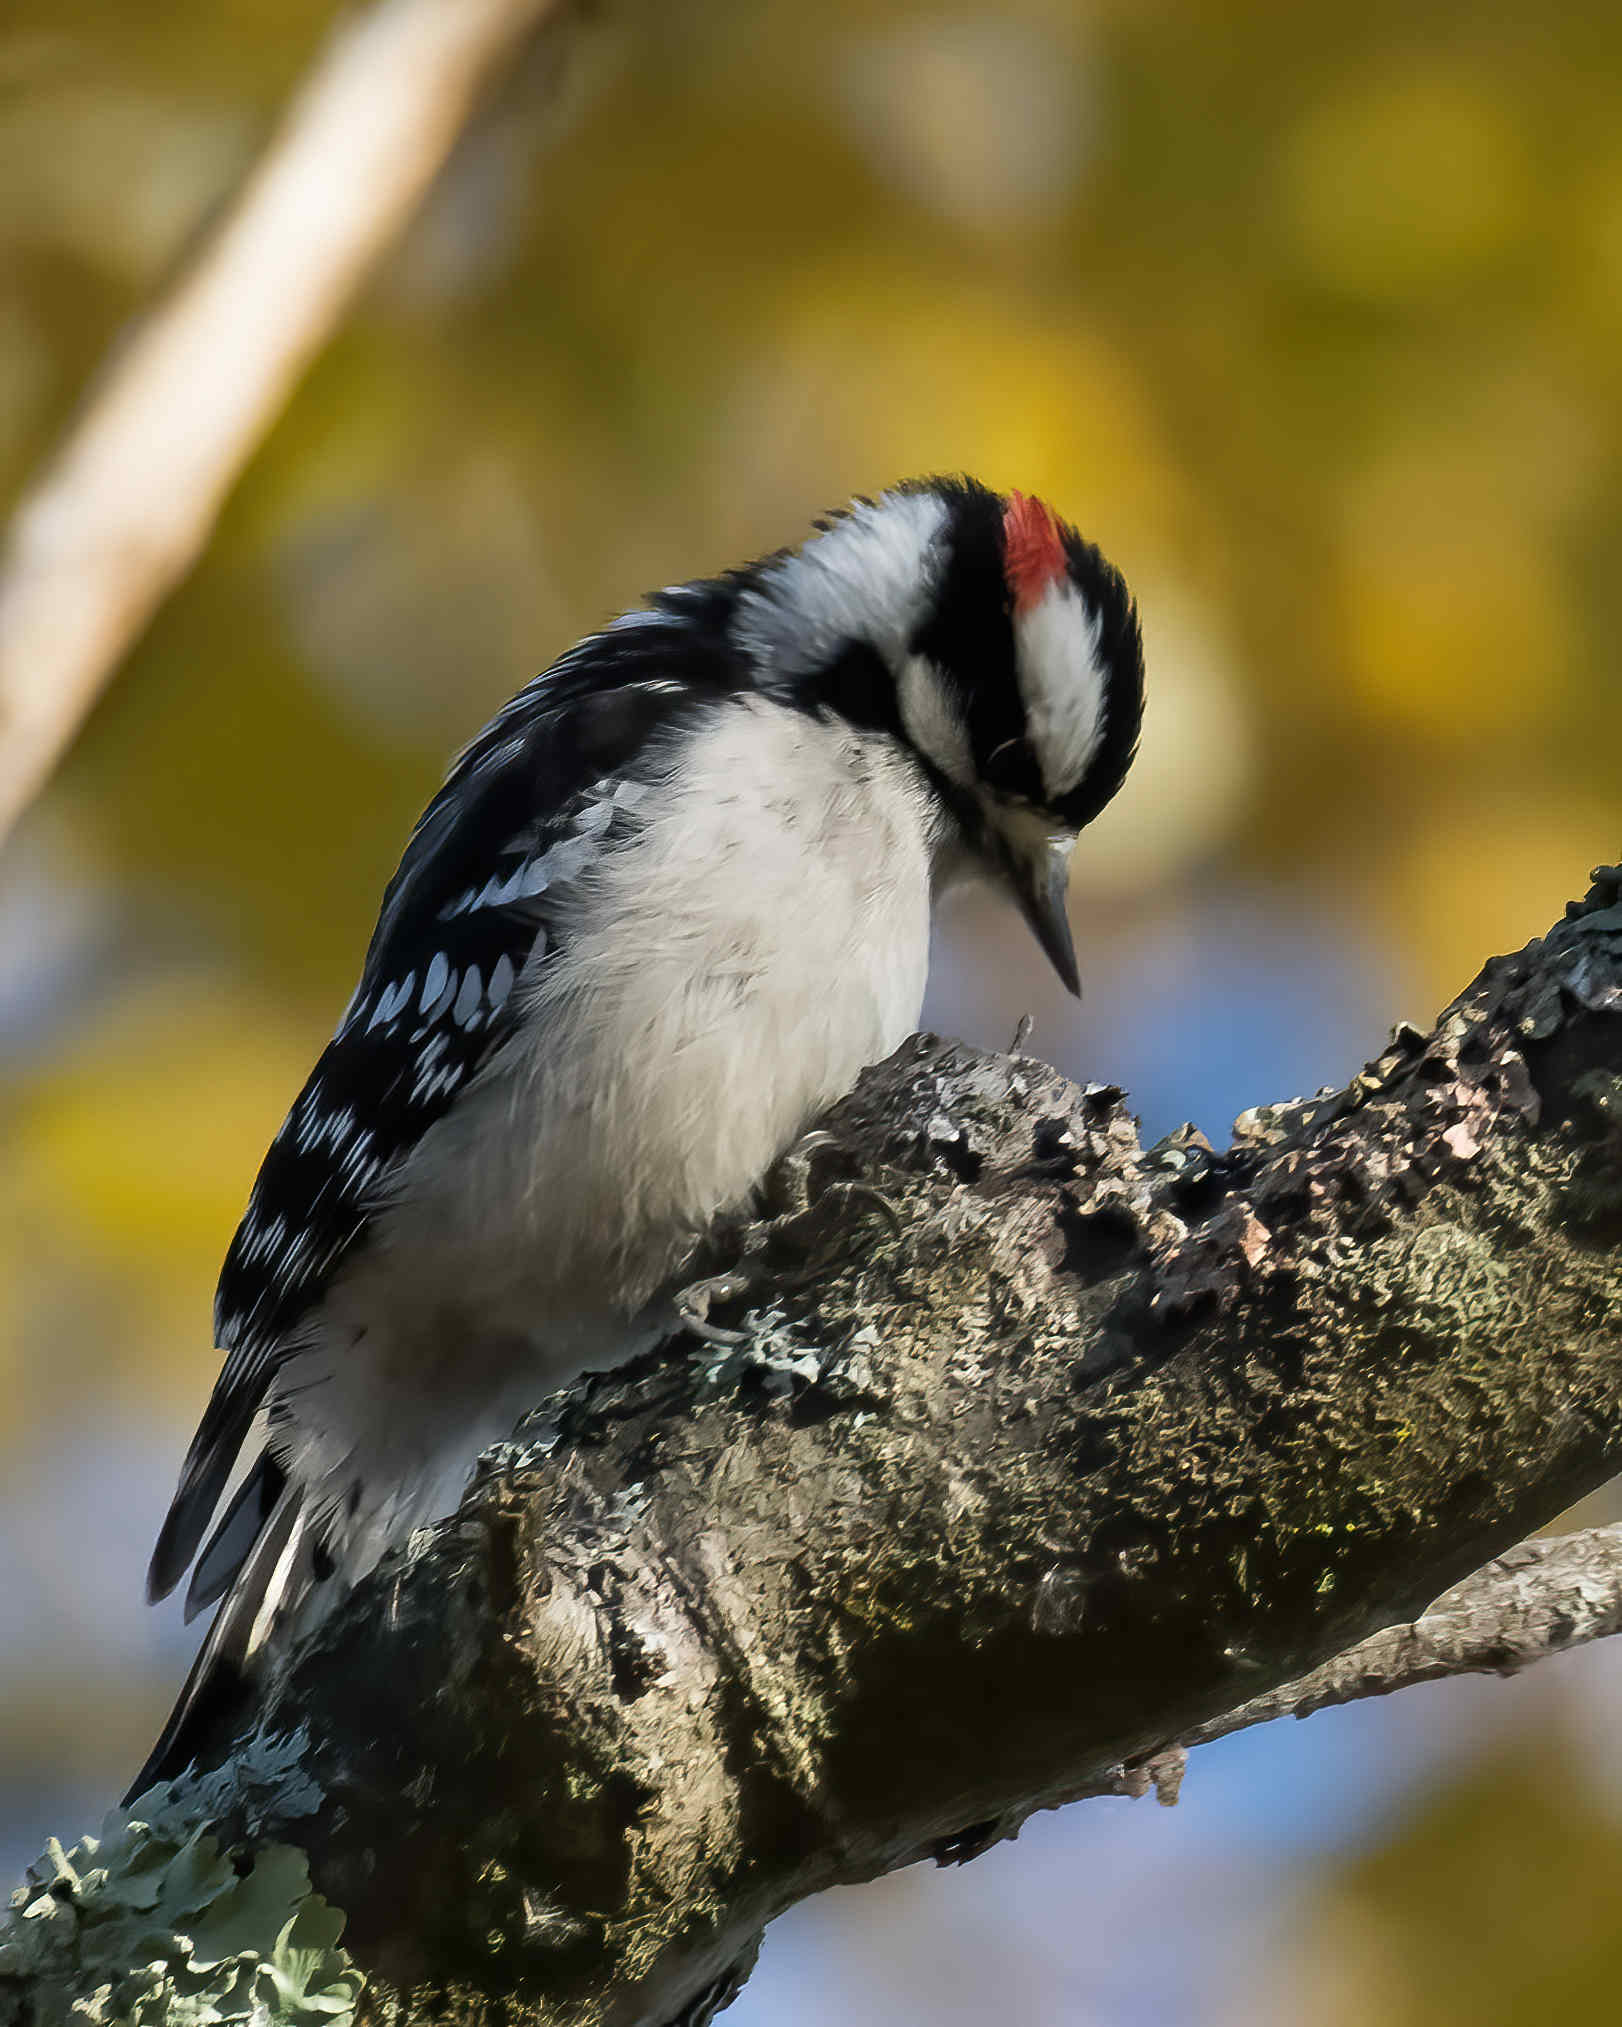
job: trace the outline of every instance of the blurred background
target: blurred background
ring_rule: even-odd
[[[1124,568],[1143,609],[1152,697],[1140,768],[1079,855],[1073,904],[1089,997],[1073,1008],[1008,910],[964,907],[942,931],[929,1021],[993,1046],[1030,1010],[1036,1047],[1070,1071],[1127,1085],[1151,1135],[1190,1116],[1220,1141],[1236,1109],[1348,1076],[1401,1016],[1427,1021],[1493,951],[1525,942],[1622,842],[1622,571],[1622,13],[1609,6],[1163,0],[619,4],[593,14],[559,94],[550,66],[520,65],[245,474],[203,564],[164,608],[0,866],[0,1868],[98,1823],[156,1732],[192,1644],[175,1611],[142,1607],[145,1556],[214,1367],[212,1283],[264,1147],[348,995],[382,884],[446,757],[522,679],[645,590],[799,538],[814,512],[909,473],[958,468],[1047,496]],[[1460,1684],[1242,1737],[1197,1757],[1179,1809],[1097,1802],[1049,1818],[961,1873],[911,1873],[804,1907],[773,1929],[737,2027],[859,2023],[1540,2023],[1612,2019],[1622,1963],[1622,1652],[1598,1648],[1505,1684]],[[8,0],[0,33],[0,502],[40,465],[117,335],[228,199],[330,26],[329,0]]]

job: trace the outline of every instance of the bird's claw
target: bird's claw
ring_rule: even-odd
[[[766,1180],[767,1207],[778,1222],[785,1221],[808,1211],[813,1205],[812,1174],[817,1156],[840,1146],[836,1136],[824,1128],[813,1128],[790,1146],[773,1166]]]
[[[889,1224],[892,1234],[899,1237],[905,1228],[901,1212],[894,1202],[874,1185],[857,1180],[840,1180],[830,1186],[829,1194],[836,1194],[845,1201],[865,1201],[878,1209]]]
[[[729,1346],[744,1343],[747,1333],[722,1327],[709,1321],[711,1307],[739,1301],[754,1291],[757,1276],[748,1270],[738,1268],[695,1281],[678,1292],[674,1305],[678,1321],[686,1331],[706,1342]]]
[[[804,1245],[810,1236],[804,1225],[818,1205],[830,1199],[842,1205],[863,1201],[876,1207],[898,1236],[903,1228],[903,1217],[893,1202],[872,1184],[850,1177],[835,1177],[813,1190],[813,1167],[819,1156],[842,1147],[836,1135],[818,1127],[804,1135],[776,1163],[765,1185],[770,1215],[765,1226],[746,1237],[747,1252],[733,1267],[698,1279],[681,1288],[672,1299],[679,1327],[704,1342],[733,1347],[746,1341],[748,1333],[711,1322],[711,1311],[759,1295],[766,1286],[789,1291],[816,1281],[851,1250],[846,1246],[833,1258],[818,1256],[797,1267],[766,1263],[772,1239]]]

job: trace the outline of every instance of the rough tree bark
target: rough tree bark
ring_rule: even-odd
[[[651,1360],[549,1402],[481,1472],[458,1517],[414,1542],[298,1653],[249,1740],[218,1740],[220,1770],[134,1814],[210,1828],[230,1850],[294,1847],[337,1910],[364,2018],[658,2024],[699,2001],[777,1912],[808,1893],[919,1858],[967,1856],[1041,1806],[1175,1779],[1177,1742],[1459,1667],[1502,1667],[1619,1624],[1618,1541],[1609,1531],[1516,1552],[1407,1633],[1382,1635],[1622,1466],[1622,872],[1610,868],[1549,937],[1489,966],[1428,1035],[1409,1028],[1344,1092],[1247,1114],[1221,1154],[1186,1132],[1145,1151],[1117,1091],[1075,1088],[1042,1064],[915,1038],[831,1115],[797,1209],[712,1239],[713,1267],[744,1261],[754,1288],[728,1311],[737,1342],[679,1338]],[[0,2018],[43,2019],[61,1961],[0,1954]],[[40,1929],[85,1927],[74,1884],[57,1874]]]

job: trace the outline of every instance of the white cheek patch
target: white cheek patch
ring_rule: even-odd
[[[1029,739],[1039,765],[1047,798],[1054,801],[1073,791],[1085,775],[1103,736],[1106,676],[1098,657],[1103,619],[1090,609],[1078,588],[1068,579],[1052,584],[1037,602],[1015,616],[1018,679],[1029,728]]]
[[[903,728],[912,745],[950,781],[967,787],[974,778],[974,760],[967,729],[939,670],[924,656],[911,654],[903,665],[898,682],[898,703]]]

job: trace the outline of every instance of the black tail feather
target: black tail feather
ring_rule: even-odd
[[[156,1782],[173,1779],[213,1747],[228,1742],[252,1694],[248,1663],[263,1643],[271,1621],[301,1596],[309,1581],[310,1546],[298,1488],[284,1487],[216,1615],[160,1737],[124,1799],[125,1807]]]
[[[157,1602],[171,1592],[189,1565],[222,1494],[252,1420],[253,1406],[232,1402],[224,1411],[217,1411],[216,1400],[211,1400],[183,1464],[179,1486],[160,1530],[148,1569],[147,1588],[149,1602]]]
[[[263,1452],[239,1488],[198,1559],[185,1600],[185,1617],[188,1622],[223,1596],[246,1563],[280,1499],[286,1484],[286,1473],[268,1449]]]

